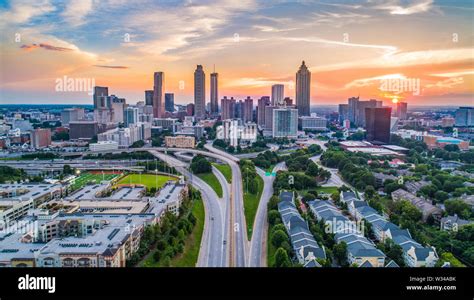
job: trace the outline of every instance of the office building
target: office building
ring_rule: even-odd
[[[372,99],[368,101],[360,101],[360,99],[357,103],[357,107],[354,122],[356,126],[365,127],[366,118],[365,115],[365,109],[367,108],[371,108],[382,107],[382,101],[378,101],[374,99]]]
[[[293,99],[292,99],[289,97],[285,97],[283,100],[283,104],[286,106],[293,106]]]
[[[474,107],[460,107],[456,110],[455,117],[455,125],[461,127],[469,127],[474,126]]]
[[[235,116],[235,111],[236,101],[232,96],[230,99],[225,96],[221,100],[221,119],[224,120],[229,119],[233,119]]]
[[[263,128],[265,125],[265,107],[269,106],[270,104],[270,97],[266,96],[262,96],[258,101],[257,110],[257,125]]]
[[[403,120],[407,118],[407,103],[405,102],[397,102],[396,105],[396,118],[397,116],[399,120]]]
[[[47,147],[51,145],[51,130],[48,128],[38,128],[32,131],[31,132],[31,147],[36,149],[43,148]]]
[[[270,131],[270,133],[273,129],[273,118],[274,116],[272,111],[280,107],[276,106],[266,106],[265,109],[265,130]]]
[[[253,121],[253,99],[249,97],[248,97],[244,100],[243,105],[243,117],[242,119],[244,123],[251,122]]]
[[[117,150],[118,148],[118,143],[113,141],[103,141],[95,143],[90,143],[89,146],[90,151],[97,151],[95,152],[108,151]]]
[[[70,121],[76,121],[83,120],[84,118],[84,109],[82,108],[65,108],[61,113],[61,122],[62,126],[66,126],[68,125]]]
[[[94,104],[94,109],[97,109],[106,107],[105,97],[109,96],[108,95],[108,87],[104,87],[96,86],[94,88],[93,100]]]
[[[366,125],[367,137],[367,141],[371,141],[383,143],[390,143],[391,109],[390,107],[370,107],[365,109]]]
[[[127,107],[124,112],[124,123],[125,127],[129,127],[131,123],[132,124],[136,124],[139,120],[139,109],[136,107]]]
[[[124,121],[124,112],[126,105],[126,100],[123,98],[118,98],[116,97],[112,99],[111,104],[112,118],[112,122],[117,123],[123,123]]]
[[[194,73],[194,102],[195,108],[194,115],[198,120],[204,118],[206,113],[205,106],[205,73],[204,73],[202,65],[197,65],[197,67]]]
[[[167,136],[165,137],[165,141],[166,147],[187,148],[194,148],[195,146],[195,138],[196,137],[192,136],[178,135],[180,136]]]
[[[299,116],[310,116],[310,101],[311,79],[311,73],[303,61],[301,66],[296,74],[296,104],[298,111]]]
[[[291,108],[282,108],[278,107],[280,108],[273,109],[273,123],[272,136],[275,138],[297,138],[298,118],[298,110]]]
[[[154,75],[154,79],[153,100],[153,116],[156,118],[160,118],[164,116],[164,108],[163,103],[165,80],[164,73],[162,72],[155,72]]]
[[[349,108],[349,104],[339,104],[338,110],[339,116],[339,122],[344,122],[344,120],[349,119],[349,114],[348,116]]]
[[[316,114],[311,114],[311,116],[304,116],[299,118],[301,123],[302,130],[306,130],[323,131],[327,130],[327,119],[323,117],[316,116]]]
[[[153,106],[153,97],[154,91],[152,90],[146,90],[145,93],[145,105],[152,106]]]
[[[172,93],[165,93],[165,110],[169,112],[174,112],[174,94]]]
[[[282,84],[274,84],[273,86],[272,84],[271,95],[271,105],[274,106],[282,106],[284,105],[283,101],[284,97],[284,85]]]
[[[75,122],[70,122],[69,126],[70,128],[69,134],[71,140],[84,139],[91,139],[98,134],[98,123],[95,121],[73,121]]]
[[[210,111],[211,115],[216,116],[217,116],[219,112],[218,97],[218,73],[214,72],[210,74]]]

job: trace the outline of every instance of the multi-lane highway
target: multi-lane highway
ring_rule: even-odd
[[[267,205],[273,194],[273,183],[275,179],[274,175],[267,176],[266,172],[256,167],[258,175],[264,180],[264,186],[255,218],[250,245],[249,261],[248,266],[253,267],[266,267],[267,234],[268,229],[267,214]],[[273,169],[273,173],[286,169],[285,162],[279,162]]]

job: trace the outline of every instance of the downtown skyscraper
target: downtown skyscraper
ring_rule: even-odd
[[[298,111],[298,116],[310,116],[310,101],[311,79],[311,73],[303,61],[296,75],[296,104]]]
[[[274,106],[281,106],[283,105],[284,93],[284,85],[282,84],[274,84],[273,86],[272,84],[271,97],[271,105]]]
[[[163,103],[165,78],[164,77],[164,73],[162,72],[155,72],[154,75],[154,79],[153,100],[153,116],[156,118],[160,118],[164,116],[164,107]]]
[[[217,116],[219,111],[218,100],[218,73],[214,72],[210,74],[210,111],[211,115],[216,116]]]
[[[94,109],[98,109],[106,107],[106,102],[105,100],[107,96],[108,98],[108,87],[104,87],[96,86],[94,88],[93,100],[94,104]]]
[[[205,106],[205,73],[204,73],[202,65],[197,65],[197,67],[194,73],[194,93],[195,115],[196,119],[203,119],[205,116],[206,111]]]

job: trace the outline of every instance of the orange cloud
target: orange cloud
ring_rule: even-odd
[[[47,44],[42,43],[38,44],[32,43],[34,44],[28,45],[25,44],[20,47],[20,48],[26,51],[31,51],[40,48],[42,48],[46,50],[57,51],[73,51],[74,49],[62,47],[55,46]]]

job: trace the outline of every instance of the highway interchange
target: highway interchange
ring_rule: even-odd
[[[204,230],[197,265],[199,267],[266,267],[267,215],[266,205],[273,194],[273,185],[274,177],[257,168],[257,172],[264,182],[264,186],[254,222],[252,240],[248,240],[245,220],[242,184],[242,178],[238,162],[240,158],[213,147],[211,143],[207,143],[204,148],[208,151],[194,149],[154,147],[134,148],[122,150],[102,151],[101,153],[113,153],[147,151],[158,159],[173,167],[187,179],[201,193],[205,209],[205,219]],[[143,167],[135,165],[140,160],[104,160],[99,163],[91,159],[76,158],[69,160],[36,160],[0,161],[0,165],[7,164],[11,166],[32,170],[60,170],[65,163],[79,169],[102,169],[119,170],[142,171]],[[222,198],[219,198],[215,191],[203,180],[189,171],[189,160],[197,153],[229,165],[232,172],[232,179],[230,185],[223,175],[217,168],[213,167],[213,171],[222,187],[223,193]],[[274,173],[285,168],[284,163],[280,163],[273,168]],[[93,152],[78,153],[82,156]],[[169,155],[172,151],[176,156]]]

